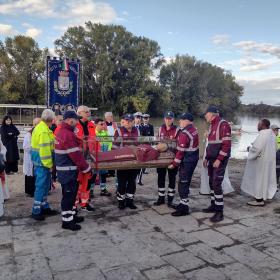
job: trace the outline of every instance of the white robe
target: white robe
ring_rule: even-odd
[[[275,194],[277,189],[276,176],[276,155],[277,147],[275,135],[271,129],[266,129],[260,131],[258,136],[253,143],[249,151],[248,157],[242,182],[241,186],[241,190],[258,199],[272,199]]]
[[[200,193],[203,194],[210,194],[209,178],[208,173],[208,168],[206,168],[203,166],[203,162],[205,158],[206,154],[206,148],[203,157],[201,169],[201,176]],[[233,192],[234,190],[231,184],[228,173],[228,167],[226,167],[224,178],[222,184],[223,194],[227,194]],[[207,147],[207,142],[206,145]]]
[[[27,132],[24,137],[23,144],[24,155],[23,160],[23,171],[24,175],[29,176],[33,176],[33,164],[31,160],[31,133],[29,132]]]
[[[4,202],[4,196],[3,198],[2,186],[0,189],[0,217],[4,215],[4,204],[3,206]]]

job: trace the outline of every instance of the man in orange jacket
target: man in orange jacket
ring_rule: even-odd
[[[91,114],[89,108],[83,105],[78,107],[77,111],[77,115],[81,118],[77,124],[75,133],[80,140],[90,140],[82,142],[85,143],[89,145],[95,136],[95,126],[93,122],[89,119]],[[80,172],[78,176],[79,187],[75,205],[77,207],[79,202],[82,210],[90,212],[94,211],[94,208],[90,204],[90,190],[92,175],[90,174],[85,174]],[[83,148],[88,148],[87,145]]]

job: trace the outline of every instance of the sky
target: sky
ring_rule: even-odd
[[[127,30],[138,36],[144,36],[157,41],[161,47],[161,52],[169,62],[177,54],[188,54],[194,56],[198,59],[220,66],[232,72],[240,84],[244,86],[244,95],[241,99],[244,104],[261,102],[272,105],[280,104],[280,1],[276,0],[140,0],[55,0],[0,0],[0,40],[4,40],[8,36],[13,36],[17,34],[24,34],[32,37],[38,42],[40,47],[47,47],[52,50],[54,49],[53,41],[62,35],[69,26],[82,25],[87,21],[97,22],[105,24],[117,24],[125,26]]]

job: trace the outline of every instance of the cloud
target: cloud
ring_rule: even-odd
[[[244,86],[245,91],[244,95],[241,99],[244,104],[256,103],[260,103],[262,101],[267,104],[271,105],[275,105],[279,104],[280,84],[280,77],[276,77],[272,76],[271,77],[261,78],[241,78],[237,79],[238,82],[243,86]]]
[[[60,19],[64,23],[61,25],[71,26],[76,25],[83,24],[87,21],[91,21],[95,23],[100,23],[107,24],[112,22],[117,19],[117,15],[115,11],[109,4],[92,0],[70,0],[66,1],[60,0],[61,1],[47,0],[16,0],[14,1],[4,0],[4,4],[0,4],[0,14],[10,15],[9,14],[20,16],[27,14],[33,16],[42,18],[53,18]]]
[[[174,33],[171,31],[166,32],[169,34],[167,35],[172,35]]]
[[[259,43],[255,41],[238,41],[240,42],[233,43],[233,46],[244,51],[248,53],[255,52],[259,52],[265,54],[269,54],[269,55],[277,57],[279,60],[280,58],[280,47],[276,45],[269,43]]]
[[[56,53],[54,48],[49,48],[48,51],[49,51],[49,55],[52,56],[56,57],[60,56]]]
[[[55,1],[53,0],[20,0],[10,1],[4,0],[2,4],[0,4],[0,13],[5,14],[16,14],[20,13],[33,14],[44,16],[51,16],[53,11],[52,7],[54,6]]]
[[[33,28],[28,28],[26,32],[26,36],[33,37],[31,38],[36,38],[38,36],[42,33],[42,30],[41,29]]]
[[[228,45],[230,42],[230,36],[226,34],[216,34],[218,35],[214,35],[211,39],[212,42],[216,45]]]
[[[74,17],[74,21],[81,23],[83,23],[86,21],[90,20],[93,22],[98,22],[106,24],[111,22],[116,19],[117,15],[115,11],[110,5],[106,3],[96,2],[89,0],[72,0],[70,1],[66,1],[64,7],[66,12],[63,16],[64,18],[69,19],[73,19]]]
[[[243,72],[249,72],[258,71],[262,70],[267,69],[271,66],[279,63],[278,59],[261,59],[250,57],[247,57],[239,59],[226,61],[221,64],[220,66],[224,68],[233,67],[239,67],[239,70]]]
[[[16,33],[17,33],[16,30],[15,31],[12,25],[4,24],[0,24],[0,35],[8,36],[13,35]]]

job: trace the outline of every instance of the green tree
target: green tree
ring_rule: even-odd
[[[225,114],[230,114],[236,111],[240,104],[240,97],[243,93],[243,88],[235,82],[235,78],[232,74],[219,67],[210,64],[196,59],[197,58],[186,55],[181,56],[177,55],[174,60],[170,63],[162,67],[160,72],[159,79],[161,85],[168,93],[170,97],[170,108],[177,113],[181,113],[187,111],[198,115],[202,113],[209,104],[220,106],[221,111]]]
[[[62,56],[77,57],[82,61],[83,67],[83,81],[84,103],[91,105],[96,106],[102,110],[109,109],[121,114],[128,111],[133,111],[137,108],[148,109],[151,100],[146,97],[145,89],[147,84],[151,82],[151,78],[153,71],[159,68],[163,60],[158,43],[143,37],[138,37],[129,32],[123,26],[95,24],[87,21],[86,28],[80,27],[69,28],[61,38],[55,41],[56,51]]]
[[[43,79],[44,71],[44,55],[46,51],[42,51],[37,44],[32,38],[20,35],[13,38],[6,38],[5,43],[1,42],[0,43],[0,102],[7,103],[24,103],[37,104],[42,102],[44,95],[44,83]]]

